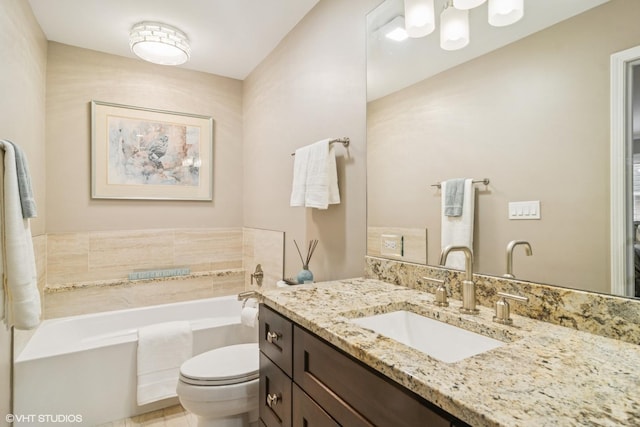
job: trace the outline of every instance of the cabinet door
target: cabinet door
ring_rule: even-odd
[[[292,427],[340,427],[340,425],[336,422],[301,389],[295,384],[293,384],[293,410]]]
[[[290,377],[292,377],[292,345],[293,336],[292,322],[264,305],[262,303],[259,308],[259,344],[260,350],[285,372]]]
[[[331,346],[322,340],[297,326],[294,329],[294,380],[304,391],[336,420],[342,425],[350,427],[361,426],[428,427],[450,427],[451,420],[446,413],[409,392],[397,384],[370,369]]]
[[[266,427],[291,427],[292,400],[291,379],[283,372],[268,358],[264,354],[260,353],[260,372],[259,395],[259,412],[260,418]]]

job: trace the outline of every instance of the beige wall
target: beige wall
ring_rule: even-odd
[[[45,224],[45,146],[44,140],[45,128],[45,79],[47,46],[45,37],[35,19],[27,2],[22,0],[1,0],[0,5],[0,56],[2,60],[0,76],[0,138],[11,139],[23,148],[29,160],[39,217],[32,221],[32,233],[36,235],[44,234]],[[4,415],[10,412],[10,334],[0,324],[0,426],[8,425]]]
[[[47,135],[47,232],[118,230],[190,227],[236,227],[242,225],[242,81],[173,67],[162,67],[136,60],[50,42],[48,51],[46,127]],[[211,116],[214,120],[214,143],[213,202],[97,200],[90,199],[90,157],[91,153],[90,100],[95,100],[172,111]]]
[[[0,5],[0,57],[2,61],[0,78],[0,139],[10,139],[24,150],[28,160],[39,217],[31,220],[32,235],[39,235],[45,232],[46,207],[45,202],[45,152],[45,98],[47,42],[27,2],[19,0],[1,0]]]
[[[368,109],[368,150],[369,226],[427,227],[430,237],[428,245],[429,264],[437,264],[440,251],[440,192],[429,185],[446,179],[460,177],[491,178],[490,186],[477,185],[475,248],[477,272],[502,275],[505,271],[505,247],[510,240],[523,239],[531,242],[534,255],[528,258],[522,249],[515,251],[514,272],[518,278],[597,291],[609,292],[609,60],[612,53],[640,44],[640,2],[633,0],[615,0],[607,4],[494,52],[371,103]],[[540,199],[542,219],[538,221],[508,221],[507,202]]]
[[[249,227],[285,230],[285,276],[294,277],[302,266],[293,243],[294,239],[305,247],[310,239],[319,239],[320,243],[310,265],[317,281],[362,275],[366,242],[365,133],[365,14],[378,4],[379,0],[359,0],[355,1],[321,0],[244,82],[244,226]],[[348,152],[341,146],[337,146],[339,181],[342,203],[325,211],[289,207],[292,177],[293,159],[290,155],[297,148],[324,138],[350,136],[351,142]]]

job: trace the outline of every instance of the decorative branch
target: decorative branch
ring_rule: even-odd
[[[294,243],[299,254],[301,261],[303,265],[303,269],[308,269],[308,266],[310,262],[312,256],[317,246],[319,241],[316,239],[310,241],[308,246],[306,259],[304,258],[303,257],[299,247],[297,243],[294,238]]]
[[[299,254],[301,261],[304,267],[304,260],[302,256],[301,252],[296,241],[295,240],[294,238],[294,243]]]

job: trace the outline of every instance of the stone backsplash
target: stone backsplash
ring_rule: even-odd
[[[475,274],[477,304],[487,307],[495,307],[499,292],[529,297],[528,303],[510,302],[511,312],[520,315],[566,327],[636,344],[640,344],[640,301],[633,299],[511,279]],[[365,277],[380,280],[402,286],[434,293],[438,285],[423,278],[429,278],[445,280],[448,295],[455,300],[461,300],[461,283],[464,278],[464,272],[367,256],[365,264]]]

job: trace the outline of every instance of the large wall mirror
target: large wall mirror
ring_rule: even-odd
[[[423,259],[406,259],[437,266],[440,255],[441,191],[432,184],[453,178],[490,179],[489,185],[476,184],[474,234],[475,272],[499,276],[506,274],[506,246],[512,239],[529,241],[534,255],[526,256],[524,250],[515,248],[512,271],[517,279],[606,293],[611,292],[610,135],[610,55],[640,45],[640,0],[524,0],[525,14],[521,21],[508,27],[490,27],[487,21],[487,3],[470,11],[470,44],[464,49],[446,52],[439,47],[438,21],[434,32],[426,37],[395,42],[384,35],[383,26],[404,14],[403,0],[387,0],[368,14],[368,81],[367,134],[369,255],[381,256],[379,232],[387,230],[394,236],[414,231],[427,242]],[[508,203],[539,200],[541,218],[534,220],[509,220]],[[445,0],[435,0],[436,16],[442,10]]]

